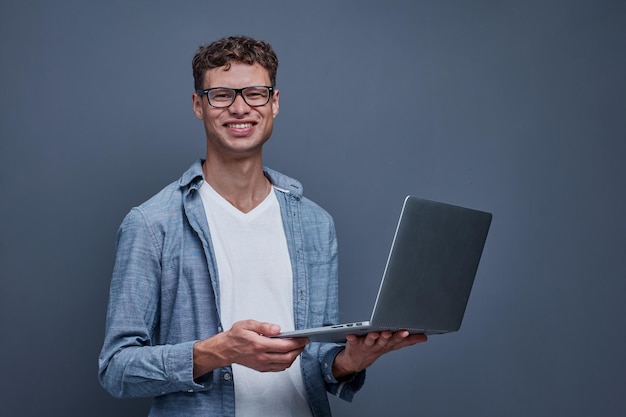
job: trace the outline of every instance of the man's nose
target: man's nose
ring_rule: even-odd
[[[246,103],[241,92],[237,92],[235,96],[235,98],[233,102],[229,108],[229,112],[237,114],[246,113],[250,110],[250,106]]]

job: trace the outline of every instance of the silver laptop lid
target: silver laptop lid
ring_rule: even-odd
[[[422,330],[428,333],[442,333],[459,330],[492,218],[490,213],[409,196],[405,200],[370,321],[373,328],[388,328]]]

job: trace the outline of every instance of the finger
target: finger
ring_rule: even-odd
[[[252,349],[241,354],[234,362],[262,372],[276,371],[280,371],[289,367],[298,356],[304,351],[304,346],[294,346],[292,341],[287,340],[273,339],[262,336],[256,336],[254,341],[249,345]]]
[[[287,364],[281,363],[270,363],[272,364],[268,364],[261,368],[257,369],[258,371],[263,372],[281,372],[291,367],[292,363]]]
[[[371,345],[368,344],[367,346],[370,347],[380,350],[380,349],[384,349],[388,344],[392,338],[392,334],[389,332],[381,332]]]
[[[393,333],[392,336],[391,344],[396,344],[405,342],[407,338],[407,337],[411,336],[409,332],[405,330],[401,330]]]
[[[410,334],[407,332],[404,334],[398,335],[398,336],[393,343],[394,344],[390,343],[390,346],[392,346],[393,350],[399,349],[417,344],[418,343],[422,343],[427,341],[427,336],[423,334]]]
[[[400,331],[396,332],[386,331],[381,332],[374,345],[370,346],[380,352],[384,352],[393,350],[401,348],[406,342],[406,340],[409,335],[409,331]]]
[[[263,361],[265,362],[268,369],[283,370],[291,366],[296,359],[302,351],[302,349],[299,350],[291,351],[287,353],[270,353],[266,354]]]
[[[428,337],[424,334],[413,334],[415,335],[410,335],[408,338],[411,343],[411,344],[422,343],[427,341],[428,339]]]
[[[406,330],[404,335],[399,335],[398,341],[402,343],[414,344],[427,341],[427,336],[423,334],[411,334],[407,331]]]
[[[279,362],[265,362],[263,363],[258,365],[253,368],[254,369],[260,372],[279,372],[283,371],[291,366],[291,364]]]
[[[380,336],[380,334],[376,332],[372,332],[367,334],[364,340],[364,344],[369,347],[371,347],[375,345]]]
[[[296,338],[288,339],[268,338],[264,337],[262,341],[265,351],[272,353],[280,353],[278,354],[288,353],[292,351],[302,351],[309,342],[309,338]]]
[[[391,340],[395,335],[395,334],[389,331],[384,331],[386,332],[382,332],[380,336],[379,341],[382,340],[386,341],[386,342]]]
[[[286,341],[287,343],[276,347],[276,349],[269,349],[268,352],[277,353],[283,353],[298,352],[298,354],[303,351],[306,346],[306,339],[303,340],[299,339],[298,340]]]

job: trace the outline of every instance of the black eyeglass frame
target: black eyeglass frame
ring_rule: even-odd
[[[207,95],[207,100],[209,105],[215,108],[226,108],[231,106],[235,102],[237,95],[240,95],[246,104],[251,107],[260,107],[265,105],[269,102],[272,97],[274,93],[275,87],[273,86],[265,86],[262,85],[258,86],[250,86],[242,88],[217,87],[206,89],[199,89],[195,92],[200,96]],[[228,105],[220,106],[216,106],[210,102],[209,95],[210,91],[219,89],[234,91],[234,95],[232,101]],[[243,93],[245,89],[246,90],[253,88],[266,88],[268,91],[267,101],[262,104],[250,104],[246,99]]]

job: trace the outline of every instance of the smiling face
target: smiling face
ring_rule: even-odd
[[[204,123],[207,145],[207,158],[219,158],[224,161],[235,159],[248,158],[256,156],[260,157],[263,144],[268,140],[271,135],[273,127],[273,119],[277,116],[279,108],[279,93],[276,89],[269,102],[264,106],[252,107],[245,103],[241,95],[237,95],[232,105],[224,108],[216,108],[209,105],[206,95],[200,96],[194,93],[192,98],[194,114]],[[229,68],[221,67],[207,70],[204,76],[204,89],[219,87],[238,88],[253,86],[267,86],[271,85],[268,71],[258,64],[249,65],[232,61]]]

